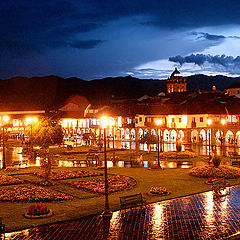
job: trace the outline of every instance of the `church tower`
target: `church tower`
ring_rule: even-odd
[[[171,75],[170,78],[167,79],[167,93],[176,92],[183,92],[187,91],[187,87],[186,78],[185,78],[181,76],[179,71],[178,71],[176,67],[175,69]]]

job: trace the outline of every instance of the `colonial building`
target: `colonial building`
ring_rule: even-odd
[[[187,84],[185,78],[181,77],[179,72],[176,68],[167,81],[167,93],[152,97],[145,95],[144,97],[136,99],[126,99],[119,101],[113,100],[107,104],[97,104],[89,103],[85,97],[79,96],[72,96],[63,103],[50,110],[47,114],[60,120],[61,124],[65,131],[66,135],[71,136],[76,135],[80,137],[85,133],[91,133],[95,136],[100,136],[103,132],[100,120],[102,116],[108,116],[111,123],[107,130],[109,138],[114,136],[116,140],[136,141],[148,132],[155,134],[160,133],[163,142],[170,143],[180,140],[186,143],[225,144],[240,144],[240,99],[221,92],[214,89],[210,92],[202,91],[191,92],[186,89]],[[46,115],[45,110],[25,108],[16,105],[12,109],[9,104],[7,109],[1,108],[2,112],[0,115],[10,115],[10,122],[12,127],[8,127],[9,131],[24,131],[26,125],[25,118],[30,115]],[[157,126],[155,120],[160,120],[161,124]]]
[[[176,92],[183,92],[187,91],[187,87],[186,78],[185,78],[181,76],[179,71],[178,71],[176,67],[175,69],[171,75],[169,79],[168,77],[167,84],[167,93]]]
[[[235,96],[239,98],[240,98],[240,83],[235,83],[231,85],[226,89],[226,93],[231,96]]]

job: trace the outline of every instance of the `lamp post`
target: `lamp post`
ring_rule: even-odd
[[[223,127],[223,130],[221,134],[221,143],[222,157],[224,154],[223,148],[224,136],[224,126],[226,122],[226,120],[225,119],[221,119],[221,123]]]
[[[212,123],[212,121],[213,120],[209,119],[208,118],[207,123],[209,127],[209,137],[208,135],[209,141],[209,156],[210,154],[211,140],[211,127],[210,127]]]
[[[159,126],[163,125],[162,124],[162,120],[160,119],[158,119],[154,122],[156,122],[157,128],[158,143],[157,145],[158,155],[158,159],[157,157],[158,161],[158,166],[160,166],[160,159],[159,155],[160,147],[160,131]]]
[[[106,117],[102,117],[101,120],[101,124],[104,131],[104,172],[105,190],[105,201],[104,210],[102,214],[103,217],[108,217],[112,216],[112,212],[110,210],[108,195],[108,184],[107,167],[107,158],[106,141],[106,129],[109,124],[109,119]]]
[[[32,129],[33,123],[36,123],[37,122],[37,118],[35,117],[28,117],[27,119],[26,117],[26,122],[27,126],[29,123],[31,128],[30,133],[30,151],[32,154],[33,148],[32,133]]]
[[[4,116],[3,119],[2,123],[3,129],[3,150],[2,165],[2,169],[6,169],[6,156],[5,141],[5,124],[9,121],[9,117],[8,116]]]
[[[110,118],[112,119],[109,119],[109,124],[112,129],[112,133],[113,147],[112,145],[113,153],[113,158],[115,161],[115,150],[114,152],[115,146],[115,123],[114,119]]]

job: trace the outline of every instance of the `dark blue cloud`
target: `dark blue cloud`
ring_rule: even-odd
[[[191,55],[183,57],[178,55],[179,56],[171,57],[170,56],[169,61],[173,62],[178,63],[181,65],[182,65],[185,63],[193,63],[200,66],[207,62],[211,64],[217,64],[226,67],[230,65],[234,65],[239,67],[240,61],[240,56],[239,56],[235,58],[231,56],[221,55],[222,56],[218,55],[212,56],[213,55],[195,54],[191,54]]]
[[[170,54],[161,55],[165,50],[153,51],[151,58],[143,59],[141,51],[145,46],[139,47],[139,51],[131,46],[131,49],[124,41],[124,48],[120,48],[117,42],[124,38],[134,42],[138,43],[137,37],[133,36],[137,31],[125,31],[129,34],[125,36],[123,32],[120,35],[117,28],[114,28],[115,34],[107,31],[118,22],[122,23],[121,27],[127,29],[134,25],[139,32],[143,32],[148,29],[147,36],[151,36],[152,28],[156,32],[152,35],[156,36],[162,30],[169,33],[169,30],[176,30],[180,31],[185,30],[192,31],[198,27],[232,24],[240,24],[240,1],[236,0],[219,0],[180,0],[158,0],[133,0],[129,1],[123,0],[79,0],[0,0],[0,57],[7,56],[12,60],[19,57],[30,56],[45,57],[53,52],[65,57],[64,49],[71,50],[76,54],[75,58],[79,60],[80,56],[85,59],[86,65],[88,61],[93,62],[86,54],[88,50],[94,48],[100,59],[106,53],[112,54],[109,59],[110,64],[106,68],[111,69],[117,66],[113,64],[113,60],[120,59],[124,54],[124,61],[126,58],[126,64],[125,68],[130,68],[129,61],[132,67],[145,62],[161,58],[167,58]],[[218,44],[225,40],[227,36],[219,35],[215,35],[201,32],[196,34],[196,40],[202,40],[204,43],[202,50],[211,45]],[[192,52],[193,47],[191,45],[186,52],[179,50],[176,54],[184,55]],[[0,59],[2,70],[7,62]],[[89,65],[84,67],[84,72],[87,67],[91,70],[94,66]],[[150,40],[146,37],[144,44],[149,44]],[[196,62],[206,61],[203,58],[199,58]],[[103,66],[106,66],[107,58],[105,58]],[[69,53],[68,57],[72,59],[72,54]],[[231,38],[239,38],[236,36],[231,36]],[[107,49],[113,41],[111,48]],[[106,44],[100,44],[106,40]],[[199,41],[198,46],[203,43]],[[185,61],[179,58],[178,61]]]
[[[199,39],[202,40],[219,41],[223,41],[222,40],[226,39],[226,37],[222,35],[215,35],[203,32],[191,32],[191,35],[196,36],[196,38],[198,41]]]
[[[70,45],[71,47],[81,49],[90,49],[95,47],[104,41],[98,40],[89,40],[85,41],[81,40],[77,40],[73,42]]]
[[[92,0],[60,0],[53,0],[49,1],[45,0],[20,0],[2,0],[0,4],[0,31],[0,48],[16,55],[29,54],[29,52],[35,53],[40,51],[44,51],[48,48],[61,48],[67,45],[68,42],[73,42],[79,39],[83,41],[79,35],[93,31],[112,21],[126,17],[139,15],[144,16],[145,21],[140,24],[155,26],[163,28],[189,28],[199,26],[215,25],[240,23],[240,15],[238,11],[240,7],[240,1],[232,0],[230,5],[228,0],[208,1],[204,0],[200,1],[184,0],[159,1],[151,0],[133,0],[129,1],[121,0],[117,1],[113,0],[106,1]],[[224,40],[224,36],[218,35],[211,35],[207,33],[202,33],[201,38],[212,41]],[[20,48],[16,47],[18,45],[22,46]],[[18,42],[16,45],[12,42]]]

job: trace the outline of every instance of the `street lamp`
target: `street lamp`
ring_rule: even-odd
[[[211,129],[210,125],[212,124],[212,120],[210,118],[209,120],[208,118],[207,123],[209,127],[209,138],[208,136],[209,140],[209,156],[210,154],[211,140]]]
[[[104,210],[102,214],[102,216],[107,217],[112,216],[112,212],[110,210],[108,195],[108,185],[107,168],[107,159],[106,142],[106,129],[108,125],[109,127],[109,121],[108,117],[105,117],[105,116],[101,118],[101,124],[104,131],[104,170],[105,188],[105,203]]]
[[[112,133],[113,147],[112,145],[113,153],[113,162],[115,159],[115,150],[114,152],[115,146],[115,129],[114,125],[115,127],[115,122],[113,118],[110,118],[109,121],[109,125],[112,129]]]
[[[223,127],[223,130],[221,136],[221,145],[222,157],[224,154],[223,148],[224,138],[224,126],[226,122],[226,120],[225,119],[221,119],[221,123]]]
[[[30,134],[30,150],[32,153],[33,148],[32,133],[32,129],[33,123],[36,123],[37,122],[37,118],[35,117],[30,117],[26,118],[26,125],[30,124],[31,129]]]
[[[159,126],[163,125],[162,124],[162,120],[161,119],[157,119],[155,122],[157,126],[157,130],[158,134],[157,132],[158,140],[157,148],[158,152],[158,165],[160,168],[160,161],[159,157],[160,145],[159,147],[160,143],[160,131]]]
[[[5,126],[6,124],[9,120],[9,116],[3,116],[2,127],[3,125],[3,150],[2,165],[2,169],[5,169],[6,167],[6,156],[5,141]]]

